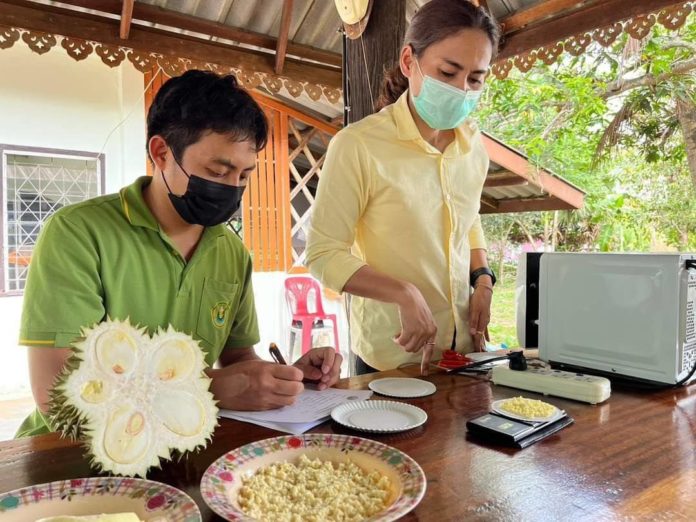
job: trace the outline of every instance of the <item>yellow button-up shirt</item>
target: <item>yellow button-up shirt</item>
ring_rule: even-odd
[[[312,212],[307,251],[307,264],[312,274],[326,286],[340,292],[354,273],[365,265],[397,279],[408,281],[419,288],[431,310],[438,328],[434,358],[440,358],[439,350],[450,348],[456,327],[456,347],[458,351],[472,351],[468,325],[470,249],[487,248],[479,216],[480,198],[489,162],[478,128],[469,120],[455,131],[456,137],[443,153],[422,139],[408,105],[408,91],[397,102],[370,116],[341,130],[332,140],[328,148]],[[355,296],[351,301],[350,327],[352,350],[368,364],[381,370],[394,368],[403,363],[420,361],[420,355],[406,352],[392,340],[401,329],[397,305]]]

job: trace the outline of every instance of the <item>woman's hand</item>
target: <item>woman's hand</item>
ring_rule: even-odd
[[[475,288],[473,293],[470,298],[469,311],[469,317],[470,335],[472,336],[474,351],[485,351],[485,333],[490,321],[490,313],[493,290],[492,284],[479,283]]]
[[[324,347],[320,348],[315,348],[307,352],[292,365],[303,372],[305,380],[316,381],[318,390],[323,390],[334,385],[340,377],[340,372],[342,360],[342,355],[336,352],[335,348],[331,347]]]
[[[401,327],[401,331],[393,339],[407,352],[416,353],[423,349],[423,354],[421,364],[421,374],[427,375],[437,332],[437,327],[432,313],[420,291],[413,284],[407,284],[402,297],[398,302]]]

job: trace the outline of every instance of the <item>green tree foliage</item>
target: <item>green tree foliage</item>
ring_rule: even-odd
[[[506,80],[491,80],[479,112],[480,123],[484,130],[526,153],[533,163],[555,172],[587,192],[585,209],[571,212],[510,214],[506,216],[484,216],[484,226],[492,243],[524,242],[531,236],[559,250],[616,251],[644,251],[671,248],[696,250],[696,135],[690,142],[688,129],[696,129],[696,15],[692,14],[685,27],[675,34],[657,25],[646,39],[637,42],[624,34],[610,49],[594,44],[579,58],[564,54],[555,65],[547,66],[539,63],[528,73],[512,72]],[[493,246],[491,256],[499,263],[499,256]]]

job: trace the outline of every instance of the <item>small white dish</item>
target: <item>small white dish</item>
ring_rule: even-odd
[[[381,395],[398,398],[411,398],[422,397],[434,394],[437,390],[436,386],[432,383],[421,379],[411,378],[383,378],[372,381],[368,385],[371,390]]]
[[[557,420],[564,415],[564,411],[552,405],[555,410],[553,414],[547,417],[529,417],[515,414],[502,408],[502,405],[507,401],[512,399],[501,399],[493,402],[491,406],[492,411],[501,415],[514,419],[532,422],[549,422]]]
[[[409,430],[424,424],[428,418],[426,412],[419,408],[409,404],[391,401],[377,401],[372,400],[345,403],[333,409],[330,416],[339,424],[356,430],[377,433],[395,433]]]

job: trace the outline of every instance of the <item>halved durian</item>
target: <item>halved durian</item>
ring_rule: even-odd
[[[54,387],[51,396],[49,418],[52,426],[64,435],[84,441],[95,465],[114,474],[145,476],[150,467],[159,465],[160,458],[170,459],[172,451],[184,452],[206,445],[217,423],[217,407],[209,390],[210,380],[203,372],[206,366],[201,348],[192,338],[171,328],[160,330],[152,339],[142,330],[123,322],[108,320],[82,332],[85,338],[74,345],[74,353]]]

